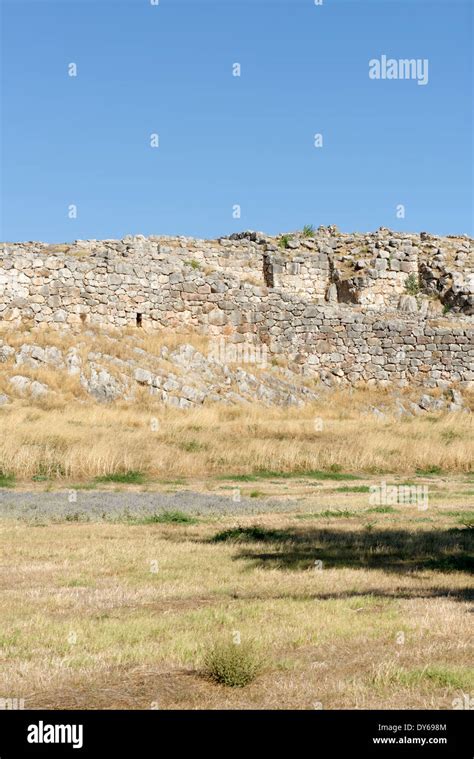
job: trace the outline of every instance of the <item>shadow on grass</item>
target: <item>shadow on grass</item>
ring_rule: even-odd
[[[309,528],[288,528],[284,530],[274,530],[257,526],[244,528],[239,527],[217,533],[210,541],[215,542],[230,542],[242,546],[235,558],[248,560],[257,568],[303,570],[317,567],[374,569],[402,573],[424,570],[447,571],[468,571],[474,569],[474,533],[470,529],[422,530],[411,532],[405,530],[375,529],[345,530]],[[265,551],[258,547],[265,543]],[[254,548],[246,547],[251,543],[255,544]]]
[[[443,598],[463,602],[474,602],[474,588],[467,586],[455,588],[437,587],[410,588],[397,586],[392,590],[386,590],[370,587],[360,591],[353,590],[328,592],[317,592],[296,594],[291,592],[271,594],[271,600],[316,601],[349,600],[353,599],[357,602],[359,598],[362,603],[366,602],[368,598],[381,601],[388,600],[397,600],[404,599],[409,600],[418,599]],[[252,600],[261,600],[261,594],[258,592],[237,596],[247,601]],[[351,611],[362,613],[369,613],[374,610],[378,610],[376,605],[367,605]],[[265,596],[265,600],[269,600],[269,596]]]

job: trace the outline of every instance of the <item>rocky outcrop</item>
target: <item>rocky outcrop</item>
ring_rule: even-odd
[[[11,377],[9,381],[12,387],[18,394],[22,396],[27,395],[34,399],[36,399],[45,396],[49,391],[48,386],[42,383],[22,375],[16,375]]]
[[[77,378],[77,386],[71,385],[79,397],[83,393],[100,402],[120,400],[133,401],[142,389],[166,405],[182,408],[198,406],[206,402],[241,403],[260,402],[267,405],[299,405],[306,401],[316,400],[319,396],[303,383],[300,376],[290,370],[267,366],[258,355],[252,372],[250,360],[243,368],[219,355],[219,346],[211,348],[206,355],[187,343],[173,350],[163,347],[154,355],[129,343],[129,358],[119,358],[107,352],[89,351],[83,360],[75,347],[62,352],[54,346],[43,348],[34,344],[25,344],[10,353],[4,370],[13,369],[19,364],[31,370],[52,369]],[[47,385],[27,376],[14,374],[8,381],[12,393],[18,397],[40,399],[52,392]],[[116,347],[122,339],[109,337],[109,344]],[[54,365],[49,359],[55,355]],[[10,400],[5,396],[4,404]]]
[[[62,337],[65,344],[63,351],[55,346],[41,347],[32,343],[26,343],[11,351],[2,371],[12,374],[7,381],[10,394],[0,393],[0,406],[10,404],[15,398],[40,402],[58,393],[36,377],[41,370],[58,373],[55,386],[61,388],[69,376],[68,392],[73,392],[80,401],[88,397],[102,403],[117,401],[133,402],[144,392],[162,404],[179,408],[193,408],[209,402],[231,404],[260,403],[264,405],[299,406],[306,402],[318,401],[329,388],[322,383],[317,389],[306,386],[300,372],[289,367],[268,365],[261,355],[241,355],[242,363],[238,364],[239,356],[222,344],[212,345],[205,351],[201,351],[189,344],[184,343],[172,350],[165,346],[152,353],[119,336],[108,337],[109,350],[117,352],[119,346],[124,355],[123,359],[106,351],[86,350],[83,341],[80,349],[67,346],[68,339],[74,339],[72,333],[64,333]],[[382,422],[391,414],[402,416],[438,412],[469,412],[469,407],[459,389],[446,387],[442,390],[425,391],[414,400],[401,395],[396,389],[389,395],[389,405],[367,407],[367,412]],[[14,373],[19,363],[30,375]],[[229,349],[228,354],[223,353],[225,348]]]

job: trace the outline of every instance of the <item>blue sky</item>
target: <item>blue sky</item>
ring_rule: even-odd
[[[306,224],[336,224],[344,231],[366,231],[382,225],[401,230],[472,234],[472,2],[466,0],[397,2],[324,0],[320,7],[311,0],[219,0],[215,2],[163,0],[155,7],[147,0],[59,0],[2,0],[2,240],[65,241],[88,238],[122,237],[127,234],[178,234],[213,237],[246,228],[272,233],[295,230]],[[415,80],[370,80],[368,61],[379,57],[429,59],[429,82],[424,87]],[[314,148],[314,133],[323,134],[323,148]],[[152,133],[159,134],[159,148],[149,146]],[[68,64],[77,64],[77,77],[68,76]],[[232,76],[233,63],[241,64],[241,77]],[[77,206],[77,218],[67,217],[71,204]],[[241,218],[233,218],[233,206],[240,205]],[[399,205],[405,207],[405,218],[396,217]]]

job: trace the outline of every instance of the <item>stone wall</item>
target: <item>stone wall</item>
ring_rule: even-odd
[[[26,321],[37,325],[127,327],[185,330],[193,328],[213,336],[224,336],[229,342],[265,343],[273,356],[284,356],[304,374],[318,375],[324,382],[367,382],[442,386],[456,382],[472,388],[474,379],[472,248],[468,238],[434,238],[427,235],[399,235],[384,229],[372,235],[341,235],[332,229],[321,229],[310,237],[296,234],[279,240],[257,233],[244,233],[213,241],[179,238],[134,236],[122,240],[78,241],[70,245],[48,245],[40,242],[5,244],[0,248],[0,320],[15,325]]]
[[[427,387],[447,387],[455,382],[466,388],[474,388],[474,325],[453,326],[447,319],[433,323],[420,317],[400,316],[396,314],[384,314],[366,313],[342,306],[335,307],[306,305],[294,300],[283,308],[280,299],[270,296],[268,313],[265,322],[270,336],[269,345],[270,353],[288,356],[291,361],[300,365],[303,373],[312,375],[317,374],[325,382],[342,382],[405,386],[417,384]]]

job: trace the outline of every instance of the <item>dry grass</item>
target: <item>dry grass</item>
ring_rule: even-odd
[[[79,345],[85,353],[91,351],[105,353],[124,360],[137,357],[133,350],[138,347],[156,356],[163,346],[173,350],[185,343],[190,344],[198,350],[207,351],[209,340],[207,336],[186,328],[170,330],[153,330],[147,331],[146,326],[142,328],[130,327],[119,329],[92,324],[88,324],[81,328],[62,330],[48,327],[25,329],[24,324],[22,329],[13,329],[4,323],[0,328],[0,339],[16,349],[25,344],[33,344],[43,347],[54,346],[65,352],[72,346]]]
[[[376,388],[323,392],[320,401],[301,408],[270,408],[260,405],[240,407],[218,404],[182,411],[163,406],[142,387],[133,402],[116,402],[107,406],[92,401],[80,384],[79,377],[51,367],[35,368],[15,366],[12,359],[1,365],[0,391],[12,395],[9,377],[19,373],[47,384],[52,391],[49,395],[34,402],[17,397],[12,404],[0,408],[0,423],[3,433],[0,443],[0,472],[26,482],[39,473],[55,478],[79,481],[129,470],[140,471],[149,478],[245,473],[261,470],[287,472],[314,470],[342,470],[347,472],[412,474],[417,470],[439,469],[453,473],[471,471],[473,458],[473,415],[440,413],[399,419],[389,411],[394,405],[391,390]],[[47,328],[15,332],[3,325],[0,330],[0,338],[16,348],[25,343],[58,347],[63,353],[76,344],[85,362],[91,351],[127,361],[137,357],[136,348],[143,349],[154,362],[178,372],[176,366],[159,357],[160,349],[165,346],[172,350],[186,342],[206,354],[209,339],[192,331],[182,335],[170,330],[148,333],[143,329],[105,330],[92,327],[74,332]],[[371,405],[386,409],[386,418],[381,421],[367,410]],[[406,400],[420,394],[420,389],[404,391],[400,400]],[[119,371],[112,362],[100,360],[113,374]],[[258,375],[261,367],[253,370]]]
[[[402,508],[395,513],[374,515],[370,531],[357,513],[350,518],[301,521],[296,514],[229,517],[188,524],[126,524],[82,523],[30,525],[12,521],[1,522],[0,538],[5,559],[0,571],[1,657],[0,696],[25,699],[26,708],[319,708],[452,708],[453,699],[474,688],[470,663],[469,577],[463,568],[470,531],[456,527],[456,520],[437,510],[423,523],[416,509]],[[266,670],[244,688],[230,688],[210,682],[204,671],[207,650],[217,641],[232,641],[238,632],[243,642],[254,639],[266,654]],[[210,540],[238,524],[243,528],[242,540]],[[459,563],[457,569],[446,568],[446,558]],[[322,571],[314,568],[316,559],[324,559]]]
[[[350,472],[412,474],[417,470],[439,470],[458,473],[471,471],[473,459],[473,424],[471,415],[434,415],[397,420],[394,416],[380,422],[371,415],[357,410],[365,394],[346,396],[342,393],[332,395],[322,404],[308,405],[301,409],[212,406],[183,411],[163,407],[144,394],[135,404],[117,403],[109,406],[88,402],[47,399],[31,405],[20,401],[0,409],[0,422],[3,434],[0,444],[0,470],[21,480],[29,480],[40,472],[64,479],[81,480],[129,470],[142,471],[148,478],[208,475],[231,472],[240,474],[263,470],[291,473],[312,470],[328,470]],[[323,431],[315,430],[315,419],[323,419]]]

